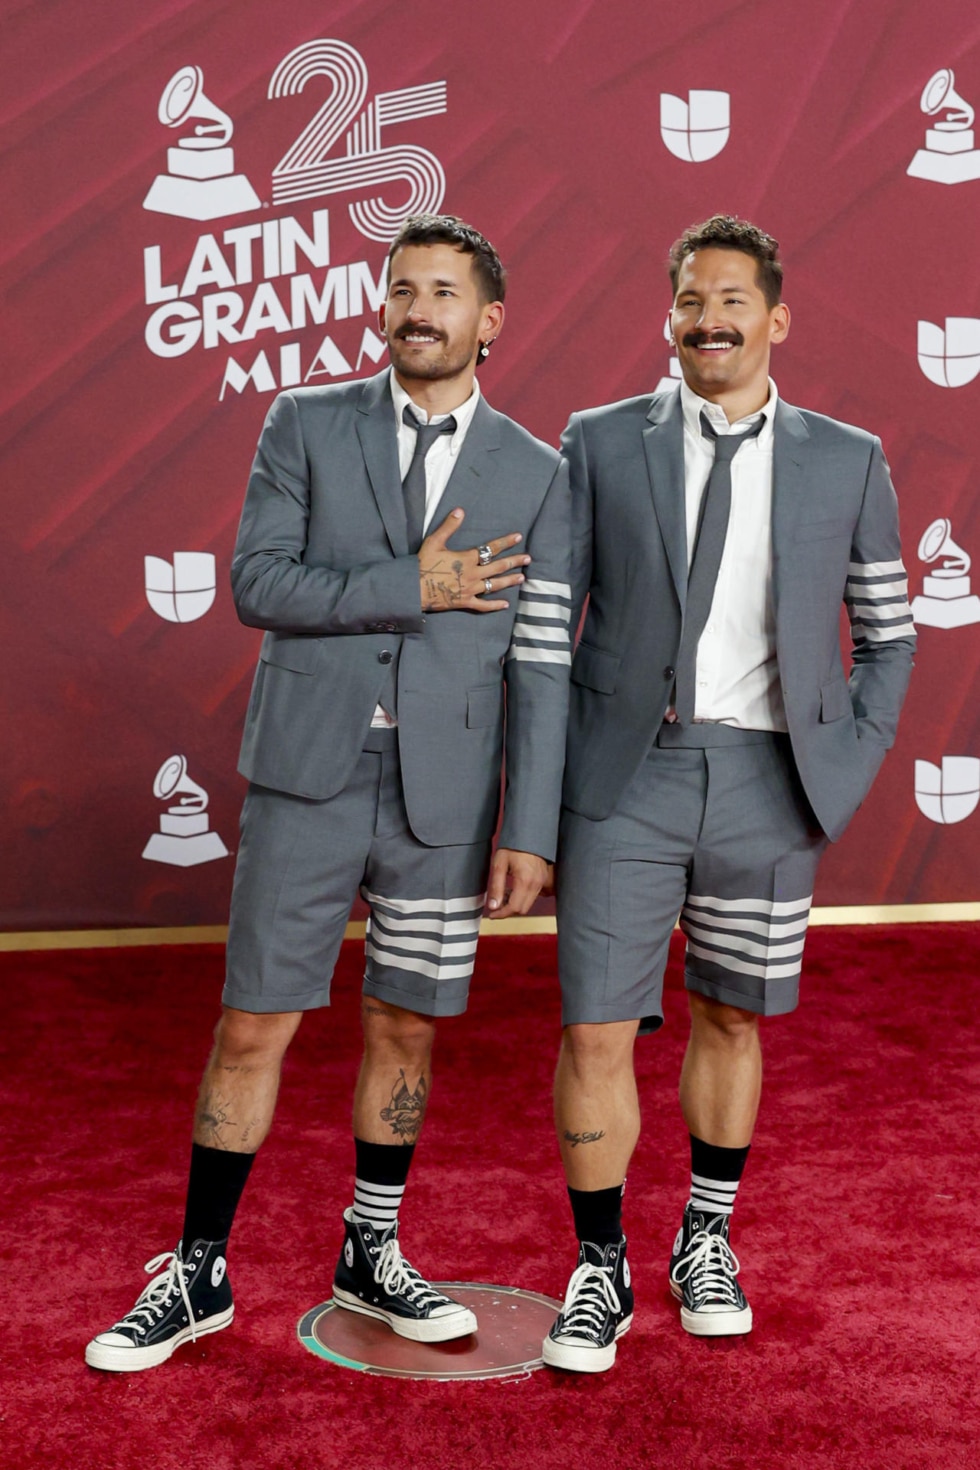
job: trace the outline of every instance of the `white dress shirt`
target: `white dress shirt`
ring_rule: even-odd
[[[776,385],[769,379],[769,399],[760,414],[766,419],[761,432],[742,446],[733,460],[731,513],[711,609],[698,645],[696,660],[695,720],[730,724],[740,728],[786,732],[787,724],[776,658],[775,621],[772,597],[772,544],[771,540],[773,417],[778,399]],[[716,434],[744,433],[759,422],[759,413],[730,425],[722,408],[699,397],[682,381],[680,389],[684,423],[685,497],[688,562],[690,567],[704,489],[714,460],[713,442],[702,435],[700,417],[703,411]]]
[[[426,486],[424,533],[428,532],[434,514],[444,493],[474,415],[480,396],[479,382],[474,378],[472,394],[464,403],[452,411],[457,427],[453,433],[439,436],[431,446],[425,458]],[[420,424],[438,423],[450,415],[428,415],[411,398],[398,381],[393,368],[390,372],[390,386],[396,422],[400,477],[404,482],[414,454],[417,436],[414,430],[402,421],[406,405]],[[371,728],[392,728],[397,722],[378,704],[372,717]]]

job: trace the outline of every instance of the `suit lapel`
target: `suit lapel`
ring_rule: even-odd
[[[356,428],[367,472],[392,550],[396,556],[405,556],[408,552],[406,516],[399,469],[397,436],[388,369],[366,381],[359,401]]]
[[[435,529],[454,506],[460,505],[465,509],[475,495],[485,496],[497,472],[499,458],[500,438],[497,414],[489,406],[481,395],[443,494],[429,523],[429,530]]]
[[[687,559],[683,417],[679,390],[655,396],[647,417],[649,425],[643,432],[644,449],[655,511],[680,608],[685,606],[687,579]]]
[[[773,606],[778,610],[780,595],[784,589],[783,576],[793,544],[798,518],[807,496],[809,433],[799,412],[779,399],[774,417],[772,510]]]

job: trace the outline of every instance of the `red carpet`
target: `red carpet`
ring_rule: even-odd
[[[812,931],[801,1011],[766,1028],[767,1076],[763,1112],[732,1234],[757,1324],[750,1338],[711,1344],[685,1336],[665,1288],[665,1264],[685,1196],[686,1142],[674,1101],[685,1028],[683,996],[668,995],[668,1028],[638,1047],[645,1131],[629,1182],[627,1220],[638,1310],[612,1374],[585,1379],[541,1371],[522,1381],[446,1384],[368,1378],[316,1360],[295,1339],[302,1312],[329,1296],[341,1210],[350,1200],[349,1100],[356,1067],[357,946],[346,946],[334,1010],[307,1018],[288,1060],[277,1126],[253,1173],[230,1252],[238,1313],[234,1328],[181,1351],[168,1365],[134,1376],[97,1375],[82,1364],[84,1343],[134,1302],[144,1261],[173,1244],[180,1222],[191,1104],[217,1008],[222,954],[213,947],[0,956],[7,1008],[2,1079],[3,1302],[0,1464],[130,1470],[231,1469],[559,1470],[714,1467],[730,1470],[911,1470],[976,1466],[980,1457],[980,1333],[976,1194],[980,1032],[976,1001],[980,925]],[[430,1276],[518,1284],[561,1296],[575,1252],[551,1129],[549,1089],[557,1036],[553,940],[484,940],[471,1014],[441,1028],[432,1108],[402,1218],[407,1255]]]

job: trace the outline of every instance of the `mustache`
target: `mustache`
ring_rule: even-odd
[[[726,330],[715,332],[706,332],[694,330],[684,335],[683,345],[689,347],[698,347],[708,343],[728,343],[735,346],[740,346],[744,344],[744,337],[736,330]]]

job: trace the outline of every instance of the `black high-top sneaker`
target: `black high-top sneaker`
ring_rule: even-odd
[[[752,1329],[752,1311],[736,1279],[741,1267],[729,1244],[729,1215],[708,1215],[688,1204],[673,1247],[669,1271],[670,1290],[681,1303],[680,1317],[683,1328],[693,1335],[709,1337],[746,1334]]]
[[[624,1236],[619,1243],[603,1247],[584,1241],[580,1243],[578,1264],[569,1281],[564,1304],[543,1345],[543,1361],[550,1366],[581,1372],[601,1372],[611,1368],[615,1360],[617,1339],[629,1329],[632,1321],[634,1297],[626,1254],[626,1240]]]
[[[369,1222],[355,1219],[352,1209],[344,1212],[345,1240],[334,1278],[333,1299],[337,1306],[384,1321],[400,1336],[423,1342],[442,1342],[465,1336],[478,1330],[475,1314],[428,1283],[402,1256],[397,1238],[398,1221],[379,1234]]]
[[[158,1272],[145,1288],[131,1311],[110,1329],[94,1337],[85,1350],[85,1360],[91,1367],[116,1372],[138,1371],[162,1364],[183,1344],[230,1326],[234,1313],[232,1294],[226,1271],[226,1242],[197,1241],[185,1252],[182,1241],[173,1252],[164,1253],[147,1262],[145,1269],[148,1273]]]

